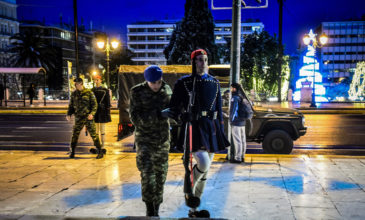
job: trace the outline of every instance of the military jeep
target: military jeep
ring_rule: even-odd
[[[246,123],[246,134],[247,142],[254,142],[261,143],[265,153],[290,154],[293,148],[293,141],[306,134],[306,128],[304,125],[304,115],[297,110],[293,109],[281,109],[267,108],[250,105],[254,113],[253,118]],[[132,134],[134,128],[130,121],[128,112],[129,110],[129,92],[130,88],[139,83],[144,81],[143,72],[147,66],[139,66],[121,65],[119,69],[118,80],[118,93],[119,99],[118,104],[119,112],[118,141]],[[163,78],[172,89],[177,79],[184,75],[191,73],[191,66],[177,65],[161,66],[164,73]],[[229,88],[229,65],[211,65],[209,68],[209,73],[217,78],[220,82],[222,92]],[[177,146],[179,142],[180,127],[176,123],[172,123],[171,134],[172,140],[171,145],[171,149],[181,151],[181,146]],[[225,118],[225,126],[226,132],[228,127],[228,120]]]
[[[253,142],[262,143],[262,147],[265,153],[274,154],[291,154],[293,147],[293,141],[297,139],[305,134],[307,129],[304,125],[305,119],[302,113],[297,110],[293,109],[275,108],[268,108],[252,106],[251,107],[253,110],[253,116],[251,120],[247,121],[246,126],[246,136],[247,142]]]

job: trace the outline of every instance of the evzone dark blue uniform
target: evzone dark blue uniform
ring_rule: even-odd
[[[193,89],[193,83],[194,77],[196,77],[195,88],[195,98],[191,111],[190,119],[192,126],[192,148],[193,156],[196,162],[192,170],[193,176],[193,180],[192,195],[201,199],[206,183],[206,177],[215,153],[225,149],[230,145],[224,133],[224,128],[222,112],[222,102],[219,81],[215,78],[207,73],[194,74],[194,69],[192,75],[181,77],[175,84],[169,107],[172,112],[179,115],[184,114],[189,103],[189,95]],[[195,68],[195,57],[202,54],[207,55],[203,49],[192,52],[193,68]],[[200,217],[199,212],[196,208],[192,208],[189,213],[189,217]],[[183,128],[181,129],[180,144],[183,142],[185,136]]]

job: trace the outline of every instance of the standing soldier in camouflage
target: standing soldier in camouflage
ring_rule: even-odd
[[[75,155],[75,151],[81,129],[85,126],[89,132],[93,140],[94,144],[98,151],[98,154],[96,158],[97,159],[103,158],[103,154],[101,150],[101,146],[99,138],[96,133],[95,123],[93,119],[97,109],[97,102],[95,97],[92,91],[84,88],[83,84],[83,80],[80,78],[76,78],[75,83],[76,91],[72,92],[67,114],[66,119],[70,120],[73,113],[75,116],[75,123],[73,127],[73,132],[70,149],[70,153],[69,157],[74,159]]]
[[[162,71],[158,66],[152,65],[145,69],[144,76],[146,81],[131,88],[130,105],[130,118],[135,128],[135,139],[137,155],[137,166],[141,174],[142,199],[146,204],[146,216],[158,216],[159,207],[163,200],[163,190],[168,168],[168,158],[170,145],[169,122],[167,116],[160,112],[168,106],[170,98],[172,92],[167,83],[162,80]]]

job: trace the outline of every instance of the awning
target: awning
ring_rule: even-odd
[[[9,74],[43,74],[44,76],[44,83],[43,87],[44,95],[44,106],[46,106],[46,99],[45,92],[46,84],[45,86],[46,80],[46,71],[45,69],[41,67],[35,68],[24,68],[8,67],[10,68],[4,67],[0,67],[0,74],[4,74],[4,81],[5,99],[5,106],[7,106],[7,101],[8,103],[6,92],[7,92],[6,81],[6,75]],[[25,94],[23,94],[23,98],[24,108],[25,106]],[[25,93],[24,90],[24,86],[23,89],[23,93]]]
[[[2,67],[4,68],[0,68],[0,73],[7,74],[45,74],[46,72],[46,70],[45,69],[40,67],[41,68],[6,68]]]

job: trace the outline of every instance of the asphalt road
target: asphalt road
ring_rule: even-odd
[[[333,154],[356,155],[365,155],[365,115],[333,114],[307,114],[306,117],[307,134],[294,142],[294,147],[293,154]],[[0,149],[7,149],[63,150],[67,150],[71,136],[73,122],[66,121],[64,115],[57,115],[21,114],[17,115],[11,114],[8,115],[0,114]],[[108,143],[117,143],[117,133],[118,115],[112,114],[112,122],[107,124],[106,130]],[[79,146],[91,146],[91,138],[82,131],[79,140]],[[247,153],[262,153],[261,145],[256,143],[248,143],[248,149]]]
[[[72,134],[73,120],[67,121],[64,114],[45,115],[35,114],[8,114],[10,115],[0,114],[0,149],[6,150],[13,149],[25,150],[29,149],[36,150],[56,150],[67,151],[68,149]],[[107,142],[117,141],[117,135],[118,115],[112,113],[112,122],[107,124],[106,129],[106,136]],[[93,145],[90,135],[86,136],[85,134],[85,130],[83,129],[80,134],[79,141],[80,151],[88,151],[89,146]],[[81,148],[87,146],[88,148],[83,149]]]

